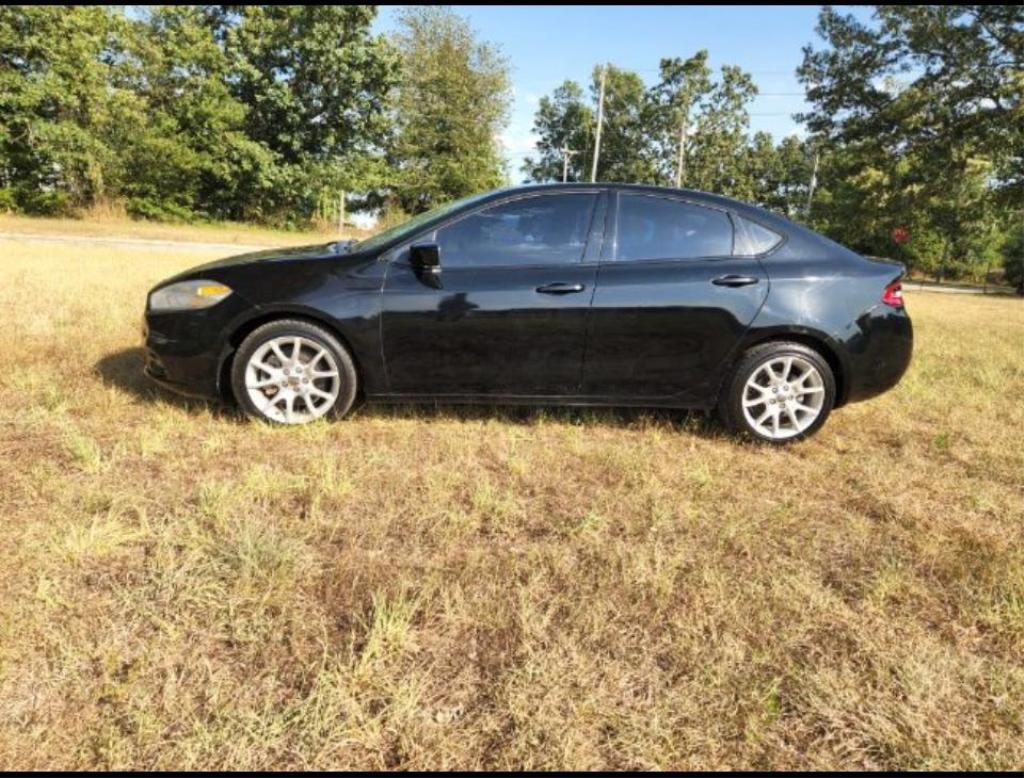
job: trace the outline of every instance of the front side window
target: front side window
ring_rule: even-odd
[[[494,266],[568,264],[579,262],[583,255],[596,199],[596,194],[561,194],[527,197],[502,203],[472,214],[438,230],[436,240],[439,246],[442,268]]]
[[[615,261],[635,261],[665,259],[685,259],[728,256],[732,254],[733,230],[729,216],[724,212],[658,196],[624,194],[620,196]]]
[[[399,240],[414,233],[421,226],[446,214],[467,206],[492,193],[487,192],[469,196],[437,207],[431,210],[412,217],[404,222],[382,231],[353,245],[352,250],[360,252],[373,250],[385,245],[390,242]]]

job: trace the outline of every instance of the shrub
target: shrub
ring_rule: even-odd
[[[1024,223],[1018,223],[1010,232],[1002,248],[1002,260],[1005,280],[1017,290],[1019,294],[1024,295]]]
[[[18,210],[18,208],[14,190],[8,187],[9,188],[0,188],[0,213],[13,212]]]
[[[75,211],[71,196],[67,192],[59,190],[42,191],[34,189],[23,188],[17,194],[18,203],[24,212],[35,215],[48,216],[73,216]]]
[[[144,197],[132,197],[127,200],[126,207],[129,214],[136,217],[153,220],[174,223],[188,223],[196,221],[197,214],[185,207],[169,201],[162,201],[157,199]]]

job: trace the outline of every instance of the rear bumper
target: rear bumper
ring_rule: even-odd
[[[910,318],[905,309],[880,304],[862,315],[857,321],[859,332],[853,337],[846,340],[846,353],[849,363],[847,373],[849,377],[845,402],[856,402],[876,396],[894,387],[901,379],[910,365],[913,349],[913,330]]]

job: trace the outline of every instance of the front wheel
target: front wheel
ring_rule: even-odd
[[[303,424],[325,416],[342,416],[351,408],[356,394],[357,378],[352,359],[343,345],[331,334],[322,328],[302,320],[278,320],[260,326],[246,337],[235,355],[231,376],[233,392],[243,411],[252,418],[285,424]]]
[[[802,344],[790,342],[771,342],[754,347],[746,352],[736,366],[720,398],[719,415],[725,426],[734,432],[746,434],[758,440],[779,444],[810,436],[823,425],[835,403],[836,389],[834,375],[829,365],[818,352]]]

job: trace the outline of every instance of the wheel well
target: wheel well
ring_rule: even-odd
[[[823,340],[814,336],[801,333],[776,333],[747,343],[743,351],[739,354],[738,358],[750,348],[770,342],[795,342],[806,346],[816,351],[825,359],[832,371],[836,385],[836,402],[835,407],[839,407],[845,403],[847,386],[847,379],[841,362],[836,352]]]
[[[325,320],[309,314],[283,311],[275,311],[246,321],[230,334],[225,347],[226,352],[222,358],[218,378],[218,387],[223,400],[234,401],[231,383],[231,373],[234,357],[245,338],[259,327],[277,320],[294,320],[303,321],[326,330],[332,335],[347,349],[356,372],[357,378],[361,379],[362,373],[359,361],[347,338],[335,327]],[[362,380],[357,381],[358,392],[362,393]]]

